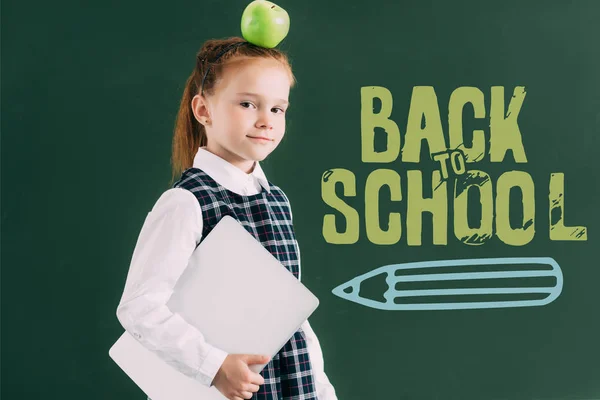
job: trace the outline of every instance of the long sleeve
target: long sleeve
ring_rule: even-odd
[[[324,360],[320,344],[317,337],[307,319],[302,325],[302,328],[305,333],[308,351],[315,381],[315,386],[317,393],[318,400],[337,400],[335,389],[329,380],[324,370]]]
[[[187,265],[189,259],[202,235],[202,219],[201,210],[194,195],[186,190],[177,187],[164,192],[146,218],[138,238],[133,254],[123,294],[117,310],[117,317],[123,327],[146,347],[182,373],[199,381],[206,386],[210,386],[227,353],[207,343],[201,332],[187,322],[177,313],[172,312],[166,305],[173,291],[175,284]]]
[[[315,381],[315,388],[317,392],[317,396],[319,400],[337,400],[336,392],[333,386],[330,382],[324,370],[324,359],[318,338],[310,325],[308,320],[306,320],[301,327],[305,334],[306,338],[307,349],[311,363],[313,374]],[[301,261],[300,250],[298,247],[299,269],[299,280],[301,280]],[[293,214],[290,205],[290,218],[293,218]],[[289,200],[286,195],[286,199],[289,205]]]

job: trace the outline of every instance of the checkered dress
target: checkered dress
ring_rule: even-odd
[[[183,172],[182,177],[172,186],[188,190],[196,196],[201,207],[203,219],[203,232],[202,239],[206,237],[223,216],[228,215],[236,219],[275,257],[297,278],[299,277],[300,254],[293,228],[288,198],[282,190],[270,183],[270,193],[265,190],[255,195],[240,195],[226,189],[199,168],[190,168]],[[309,356],[306,345],[305,334],[300,328],[294,335],[274,357],[260,373],[266,382],[252,398],[256,400],[281,400],[285,399],[302,400],[317,399]]]

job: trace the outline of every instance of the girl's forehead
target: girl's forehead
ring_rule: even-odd
[[[266,92],[272,92],[280,96],[284,94],[287,96],[289,92],[291,82],[289,73],[285,66],[276,60],[262,59],[249,59],[234,63],[225,67],[223,71],[222,81],[223,85],[222,89],[226,91],[239,92],[251,92],[255,91]]]

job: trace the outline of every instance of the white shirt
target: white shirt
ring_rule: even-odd
[[[201,208],[195,195],[183,188],[170,188],[162,194],[146,217],[134,250],[123,294],[117,310],[117,317],[124,328],[145,346],[182,373],[199,381],[209,387],[228,353],[206,342],[201,332],[184,320],[178,313],[174,313],[166,306],[176,282],[187,265],[188,260],[202,236],[203,222]],[[194,158],[193,166],[201,169],[226,189],[242,195],[256,195],[263,189],[270,191],[267,179],[257,161],[252,173],[248,174],[201,147]],[[318,339],[307,321],[301,326],[306,335],[307,347],[313,371],[318,400],[337,400],[335,392],[324,371],[324,360]]]

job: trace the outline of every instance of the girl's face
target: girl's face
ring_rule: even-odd
[[[219,156],[247,173],[251,173],[255,161],[262,161],[278,146],[285,132],[285,113],[288,107],[288,100],[290,88],[290,77],[285,67],[275,60],[256,58],[246,58],[224,68],[222,78],[216,83],[214,95],[205,99],[194,99],[193,106],[195,114],[205,126],[207,135],[207,150]]]

